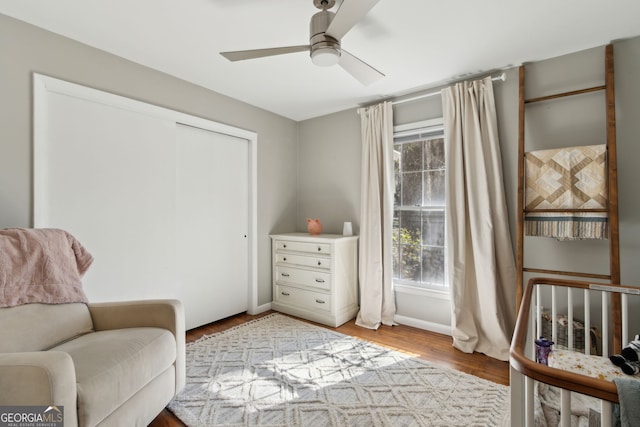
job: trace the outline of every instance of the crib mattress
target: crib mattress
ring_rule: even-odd
[[[608,358],[595,355],[588,355],[575,351],[559,349],[554,349],[549,355],[547,364],[551,367],[603,380],[611,381],[616,378],[625,377],[636,379],[640,381],[640,375],[635,375],[631,376],[623,373],[621,369],[613,364]]]

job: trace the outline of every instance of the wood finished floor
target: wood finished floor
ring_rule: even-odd
[[[509,367],[508,362],[502,362],[479,353],[467,354],[454,348],[451,343],[451,337],[403,325],[399,325],[391,327],[382,326],[376,331],[356,326],[352,320],[337,328],[327,328],[390,348],[431,362],[437,365],[457,370],[505,385],[509,385]],[[223,331],[232,327],[274,312],[270,311],[256,316],[241,314],[206,325],[186,332],[186,342],[192,342],[203,336]],[[149,426],[154,427],[181,427],[186,426],[166,408]]]

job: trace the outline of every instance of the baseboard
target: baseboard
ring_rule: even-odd
[[[427,321],[396,314],[394,317],[394,321],[399,324],[405,325],[425,330],[442,334],[452,336],[451,326]]]
[[[254,315],[255,315],[271,310],[271,304],[270,302],[259,306],[253,307],[248,310],[247,309],[247,314]]]

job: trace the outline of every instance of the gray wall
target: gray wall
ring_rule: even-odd
[[[0,227],[26,227],[32,225],[32,72],[37,72],[253,131],[258,134],[258,255],[259,305],[271,301],[270,252],[269,232],[305,231],[307,216],[322,219],[325,233],[341,233],[343,221],[353,221],[354,233],[359,233],[360,189],[360,121],[355,109],[345,111],[297,123],[175,78],[7,17],[0,14],[0,95]],[[622,278],[624,283],[635,284],[640,281],[640,263],[636,263],[640,250],[640,202],[634,191],[634,184],[640,181],[640,169],[634,164],[640,155],[637,139],[640,134],[640,84],[636,81],[640,71],[640,37],[615,43],[616,89]],[[506,71],[507,81],[494,83],[510,224],[514,241],[517,173],[517,122],[518,94],[517,71],[515,67]],[[553,91],[564,84],[580,86],[602,76],[602,47],[549,60],[532,62],[528,69],[528,83],[541,91]],[[597,242],[578,248],[580,242],[557,244],[551,241],[536,244],[527,259],[531,263],[542,263],[546,269],[559,258],[571,264],[563,268],[590,271],[603,263],[602,244]],[[559,120],[536,127],[536,131],[557,130],[563,138],[593,143],[601,133],[597,124],[603,115],[586,101],[567,108]],[[399,314],[422,321],[447,324],[448,311],[413,296],[398,297]],[[440,97],[431,97],[423,100],[399,105],[394,108],[395,125],[441,116]],[[527,117],[530,126],[549,113],[543,111]],[[554,142],[537,133],[541,145]],[[586,125],[572,122],[579,117],[588,117]],[[430,311],[436,316],[431,318],[425,314]]]
[[[359,234],[360,200],[360,171],[361,145],[359,117],[355,110],[347,111],[301,122],[299,133],[301,142],[298,151],[298,215],[296,225],[298,231],[306,231],[306,217],[320,218],[323,225],[323,232],[341,234],[344,221],[352,221],[354,234]]]
[[[618,153],[618,177],[620,225],[621,277],[623,282],[632,285],[640,285],[640,199],[637,186],[640,181],[640,168],[638,164],[640,152],[640,37],[631,40],[615,43],[616,108]]]
[[[39,73],[121,95],[256,132],[258,136],[258,304],[268,304],[271,300],[270,233],[289,231],[294,228],[296,215],[297,133],[298,126],[296,122],[257,108],[76,42],[5,16],[0,14],[0,120],[0,227],[32,227],[32,72]]]
[[[304,212],[317,212],[325,223],[338,225],[344,218],[344,194],[358,194],[360,161],[359,117],[354,109],[323,117],[300,122],[300,153],[318,153],[314,156],[300,156],[299,171],[315,170],[314,174],[298,181],[299,206],[298,227],[302,227]],[[640,182],[640,169],[634,164],[640,155],[640,147],[637,142],[640,131],[640,83],[637,78],[640,73],[640,37],[615,43],[615,59],[620,218],[622,282],[640,285],[640,263],[636,262],[640,248],[640,202],[635,192],[635,183]],[[566,145],[583,145],[604,143],[604,104],[600,95],[582,95],[570,101],[558,101],[527,112],[527,150]],[[597,47],[556,58],[527,64],[527,97],[537,96],[601,84],[604,80],[604,47]],[[514,250],[516,233],[518,117],[518,68],[506,69],[506,81],[494,83],[505,186]],[[531,267],[608,273],[607,242],[557,242],[550,239],[530,238],[526,249],[526,264]],[[442,308],[442,301],[417,297],[413,295],[396,295],[399,315],[428,323],[447,324],[450,320]],[[400,104],[394,107],[394,125],[438,117],[442,114],[440,97],[436,96],[409,103]],[[330,154],[317,151],[328,144],[332,150],[338,149],[351,159],[342,158],[341,162],[349,165],[346,169],[330,168],[327,163],[320,166],[316,162],[327,159]],[[320,185],[325,209],[321,209],[311,195]],[[359,197],[347,202],[349,211],[359,212]],[[359,223],[358,214],[353,224],[357,230]],[[336,193],[341,195],[332,199],[326,196]]]

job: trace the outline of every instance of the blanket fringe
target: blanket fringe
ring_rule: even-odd
[[[609,238],[609,231],[608,222],[606,217],[600,217],[592,218],[571,216],[563,217],[547,217],[529,216],[525,218],[525,232],[527,236],[552,237],[561,240],[584,240],[589,239],[604,240]]]

